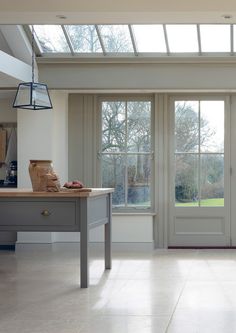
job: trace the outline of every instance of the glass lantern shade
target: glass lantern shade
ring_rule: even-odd
[[[17,91],[13,105],[14,108],[26,109],[31,110],[35,110],[52,109],[52,105],[48,91],[47,85],[45,84],[38,83],[32,82],[27,82],[23,83],[20,83],[18,87]]]

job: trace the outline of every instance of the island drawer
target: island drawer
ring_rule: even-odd
[[[75,225],[76,221],[76,203],[74,202],[56,201],[58,202],[48,201],[8,201],[0,202],[1,225],[12,226],[10,225],[25,226],[62,226]]]

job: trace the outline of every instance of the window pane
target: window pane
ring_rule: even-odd
[[[176,101],[175,104],[175,146],[176,152],[194,152],[198,151],[199,145],[199,101]]]
[[[202,52],[230,52],[230,25],[226,25],[218,24],[209,25],[205,24],[206,25],[200,25],[200,30],[201,46]]]
[[[201,152],[224,152],[224,101],[200,101],[200,112],[201,118],[200,116],[201,126]]]
[[[64,34],[62,29],[60,25],[34,25],[34,29],[37,37],[40,43],[42,49],[44,53],[63,52],[70,52],[70,50],[68,45]]]
[[[102,50],[97,34],[96,29],[94,25],[67,25],[69,26],[65,26],[67,32],[70,38],[73,48],[74,52],[79,52],[83,53],[89,52],[87,53],[94,52],[92,53],[98,52],[102,52]]]
[[[128,206],[141,206],[150,207],[150,179],[151,175],[150,160],[150,155],[135,155],[129,156],[129,154],[127,158],[128,174]]]
[[[198,155],[192,154],[179,154],[175,156],[175,168],[176,172],[175,179],[175,194],[176,206],[198,206]]]
[[[170,52],[197,52],[199,51],[197,34],[197,29],[196,25],[184,24],[186,25],[177,24],[179,25],[166,25],[167,34]]]
[[[102,152],[117,152],[126,150],[126,121],[125,102],[116,101],[118,102],[102,102]]]
[[[233,25],[233,44],[234,46],[233,51],[236,52],[236,25]]]
[[[130,35],[129,30],[127,25],[103,25],[99,26],[100,33],[104,44],[104,45],[106,53],[107,52],[112,52],[116,53],[121,52],[133,52],[133,48]]]
[[[141,151],[147,152],[151,151],[151,102],[138,101],[136,102],[127,102],[127,124],[128,128],[127,137],[127,150],[137,152],[143,152]]]
[[[219,154],[213,155],[205,154],[201,156],[201,197],[200,206],[224,206],[224,156]]]
[[[113,205],[118,206],[124,206],[125,204],[125,158],[119,155],[103,155],[102,162],[102,187],[107,188],[112,188],[116,189],[112,196]]]
[[[158,25],[152,24],[154,25],[134,25],[132,26],[138,52],[166,52],[166,45],[164,35],[163,27],[162,25]]]
[[[102,152],[101,156],[102,160],[102,175],[103,179],[102,183],[103,187],[111,187],[115,188],[115,192],[113,196],[113,202],[116,207],[132,207],[149,208],[151,204],[150,193],[151,163],[151,101],[133,101],[129,100],[123,101],[106,101],[102,102]]]

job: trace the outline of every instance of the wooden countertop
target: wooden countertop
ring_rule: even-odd
[[[61,197],[92,197],[114,192],[114,188],[93,188],[85,189],[87,188],[79,189],[62,189],[61,191],[57,192],[33,192],[32,189],[9,189],[11,188],[6,189],[1,188],[0,191],[0,197],[48,197],[48,198],[52,197],[56,198]]]

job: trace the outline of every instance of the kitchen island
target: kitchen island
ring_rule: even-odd
[[[111,269],[111,236],[112,202],[112,195],[113,189],[95,188],[97,189],[72,190],[68,190],[57,192],[36,192],[26,189],[0,189],[0,210],[1,214],[0,223],[0,232],[9,231],[25,231],[74,232],[80,232],[80,282],[81,288],[87,288],[89,283],[88,247],[89,237],[89,229],[102,225],[105,225],[105,269]]]

